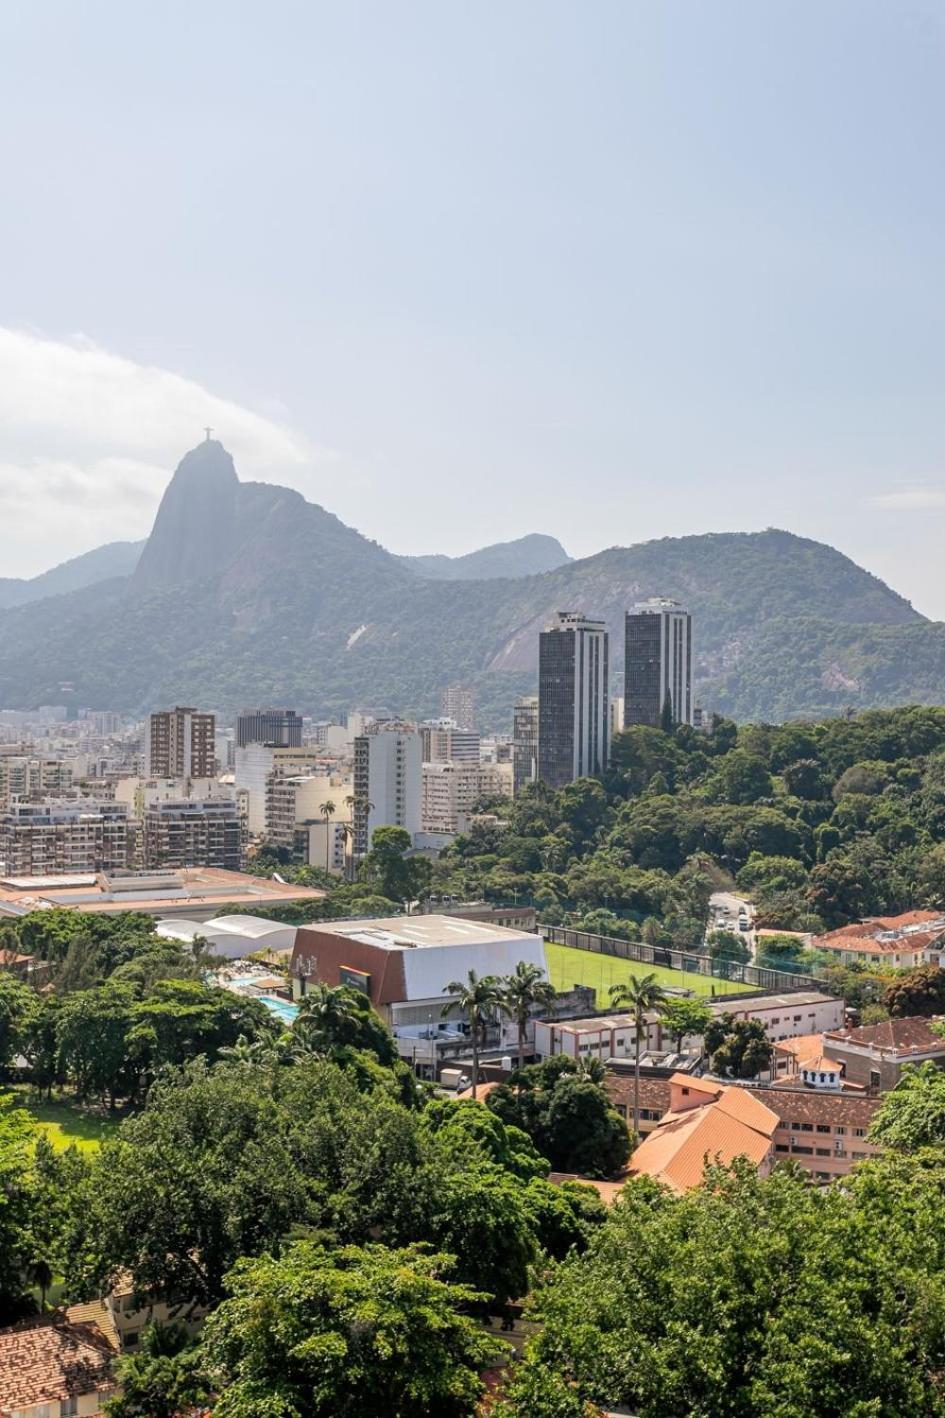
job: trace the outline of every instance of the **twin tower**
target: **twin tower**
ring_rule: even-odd
[[[656,598],[640,603],[625,615],[624,689],[622,714],[612,723],[609,695],[609,635],[604,623],[573,612],[559,612],[539,638],[536,776],[550,786],[558,788],[578,777],[600,772],[607,766],[609,739],[614,728],[642,725],[664,727],[693,722],[691,614],[676,601]]]

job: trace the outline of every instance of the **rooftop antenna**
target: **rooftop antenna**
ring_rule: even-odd
[[[204,430],[206,436],[205,441],[210,441],[213,430],[211,426],[205,426]]]

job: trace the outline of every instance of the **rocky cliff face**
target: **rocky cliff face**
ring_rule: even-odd
[[[186,454],[178,466],[161,502],[153,528],[134,573],[133,585],[136,592],[164,589],[211,578],[223,569],[231,559],[235,545],[240,485],[232,458],[218,441],[209,439]]]

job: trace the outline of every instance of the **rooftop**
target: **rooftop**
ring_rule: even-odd
[[[875,1024],[851,1029],[827,1031],[824,1035],[825,1047],[853,1044],[870,1047],[880,1050],[891,1051],[900,1056],[908,1056],[915,1053],[936,1052],[945,1053],[945,1039],[931,1027],[932,1021],[923,1017],[911,1016],[885,1020]]]
[[[817,1092],[799,1086],[795,1091],[785,1087],[752,1089],[752,1095],[777,1115],[781,1125],[787,1127],[800,1122],[825,1125],[868,1128],[882,1100],[878,1098],[869,1098],[844,1092]]]
[[[771,1153],[773,1137],[779,1122],[778,1116],[753,1093],[733,1086],[709,1085],[705,1093],[711,1100],[683,1111],[667,1113],[654,1130],[639,1144],[630,1160],[629,1169],[632,1175],[646,1175],[664,1183],[676,1192],[685,1192],[702,1183],[707,1166],[717,1163],[727,1165],[740,1155],[760,1166]],[[689,1089],[693,1081],[687,1076],[673,1077]]]
[[[703,1001],[718,1014],[727,1012],[748,1013],[759,1010],[778,1009],[788,1009],[831,1002],[836,996],[825,992],[797,990],[799,991],[762,995],[746,995],[724,1001],[709,999]]]
[[[60,906],[91,913],[114,913],[133,910],[154,914],[166,914],[170,911],[189,912],[231,903],[259,907],[282,905],[292,902],[321,901],[325,892],[238,872],[212,868],[186,868],[175,872],[108,876],[23,878],[0,881],[0,916],[20,916],[30,912]]]
[[[70,1322],[62,1314],[46,1319],[37,1319],[0,1331],[0,1418],[7,1418],[22,1409],[45,1403],[51,1404],[84,1394],[109,1392],[115,1387],[110,1372],[114,1349],[102,1329],[92,1322]]]
[[[469,946],[491,942],[520,941],[523,931],[471,919],[431,914],[366,920],[345,920],[316,923],[319,932],[333,934],[391,951],[397,951],[449,946]]]

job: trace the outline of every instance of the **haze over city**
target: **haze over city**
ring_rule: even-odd
[[[779,526],[835,544],[934,617],[945,617],[937,550],[942,535],[943,197],[938,147],[945,110],[942,9],[933,3],[794,5],[519,4],[515,6],[166,4],[155,10],[107,3],[10,6],[0,18],[0,125],[6,198],[0,256],[7,277],[0,302],[0,555],[5,575],[29,575],[107,540],[145,536],[170,471],[209,423],[234,453],[243,476],[293,485],[393,551],[457,553],[534,530],[558,536],[573,556],[658,536]]]

